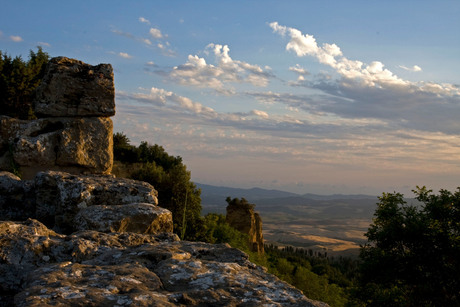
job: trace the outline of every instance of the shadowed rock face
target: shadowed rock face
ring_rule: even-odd
[[[118,231],[133,231],[143,233],[172,232],[172,214],[167,210],[157,207],[157,192],[149,183],[105,175],[74,175],[62,172],[49,171],[38,173],[33,180],[22,180],[9,172],[0,172],[0,220],[25,220],[29,218],[38,219],[48,226],[62,233],[71,233],[79,230]]]

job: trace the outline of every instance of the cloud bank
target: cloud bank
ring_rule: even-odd
[[[193,159],[202,160],[207,170],[209,161],[235,161],[245,166],[243,172],[261,164],[255,172],[286,182],[290,174],[303,178],[307,175],[298,172],[316,174],[314,179],[327,184],[332,178],[325,175],[322,182],[321,173],[334,172],[343,180],[351,175],[375,181],[375,171],[388,182],[398,174],[407,178],[414,174],[438,174],[446,170],[460,170],[457,162],[460,125],[460,89],[458,85],[425,81],[415,82],[401,77],[377,60],[369,62],[348,58],[336,43],[318,43],[317,37],[272,21],[269,25],[273,32],[281,37],[286,50],[284,57],[291,57],[298,63],[285,65],[284,71],[234,58],[228,45],[211,43],[199,52],[189,53],[185,60],[169,67],[158,67],[158,61],[144,63],[164,84],[164,88],[156,86],[134,92],[116,92],[120,107],[127,116],[122,120],[138,131],[140,140],[151,139]],[[159,29],[150,26],[149,37],[158,44],[165,42],[165,34]],[[396,68],[423,75],[423,70],[417,65],[401,65]],[[282,165],[285,161],[288,172],[280,166],[270,174],[266,165]],[[312,61],[320,64],[320,70],[311,65]],[[419,165],[426,165],[422,171]]]
[[[288,37],[289,41],[286,45],[286,50],[292,52],[298,57],[312,57],[321,63],[331,68],[338,78],[319,76],[306,80],[303,73],[296,82],[290,82],[291,85],[320,90],[324,94],[303,99],[297,99],[296,107],[309,112],[323,112],[346,118],[370,118],[383,120],[394,127],[415,129],[423,131],[440,132],[448,134],[456,134],[460,129],[460,125],[456,119],[460,116],[460,86],[449,84],[439,84],[431,82],[413,82],[403,79],[384,67],[383,63],[376,61],[366,64],[358,60],[351,60],[344,56],[340,48],[335,44],[324,44],[320,46],[312,35],[304,34],[299,30],[281,25],[273,21],[270,25],[274,32],[284,37]],[[416,65],[407,70],[416,71],[421,71],[420,66]],[[298,73],[301,69],[297,67],[290,69]]]

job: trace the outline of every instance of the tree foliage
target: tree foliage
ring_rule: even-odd
[[[453,193],[443,189],[436,195],[424,187],[414,190],[417,199],[422,205],[408,205],[401,193],[385,193],[380,197],[374,220],[366,234],[368,241],[361,249],[360,257],[362,261],[360,285],[356,295],[364,304],[371,306],[460,306],[460,189]]]
[[[24,61],[20,55],[13,58],[0,50],[0,109],[2,114],[17,118],[26,119],[35,118],[32,107],[33,99],[35,91],[40,82],[43,77],[45,67],[49,60],[49,55],[39,46],[37,52],[30,50],[28,61]]]
[[[214,244],[225,243],[229,243],[232,247],[237,248],[246,252],[249,252],[248,239],[248,235],[240,232],[231,226],[227,223],[225,215],[212,213],[209,213],[204,217],[205,233],[201,240]]]
[[[265,245],[265,251],[269,272],[275,275],[299,289],[309,298],[325,302],[334,307],[339,306],[349,306],[349,292],[353,284],[357,271],[357,261],[349,258],[340,257],[339,259],[327,258],[324,253],[315,253],[310,250],[300,248],[286,247],[280,249],[272,245]]]
[[[128,137],[122,133],[116,133],[114,136],[114,159],[124,165],[124,172],[123,176],[134,179],[148,182],[153,185],[158,192],[159,205],[171,211],[173,216],[174,232],[179,235],[182,239],[195,240],[202,236],[203,228],[203,222],[201,216],[201,192],[191,180],[191,174],[183,163],[180,156],[175,157],[168,154],[163,147],[156,144],[152,146],[146,142],[142,142],[139,146],[132,146]],[[118,172],[115,168],[114,173]]]

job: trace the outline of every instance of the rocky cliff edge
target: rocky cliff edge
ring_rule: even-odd
[[[13,163],[26,173],[23,180],[8,171],[0,172],[0,306],[328,306],[323,303],[310,300],[298,290],[250,262],[246,254],[225,244],[221,245],[181,241],[173,234],[171,212],[157,205],[157,192],[149,183],[108,176],[112,163],[112,133],[110,117],[115,112],[112,68],[108,65],[91,66],[76,60],[61,57],[50,60],[44,82],[37,91],[36,112],[41,118],[30,122],[0,116],[0,170]]]

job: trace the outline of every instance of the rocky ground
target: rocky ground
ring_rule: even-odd
[[[327,306],[326,304],[308,299],[298,290],[268,273],[265,269],[250,262],[246,254],[227,245],[218,245],[196,242],[181,241],[172,232],[172,221],[170,212],[155,205],[156,191],[146,183],[107,176],[80,176],[50,171],[37,174],[35,180],[22,180],[7,172],[0,173],[0,216],[18,216],[20,204],[27,204],[29,217],[24,221],[0,221],[0,306],[227,306]],[[45,217],[49,227],[35,219],[37,215]]]

